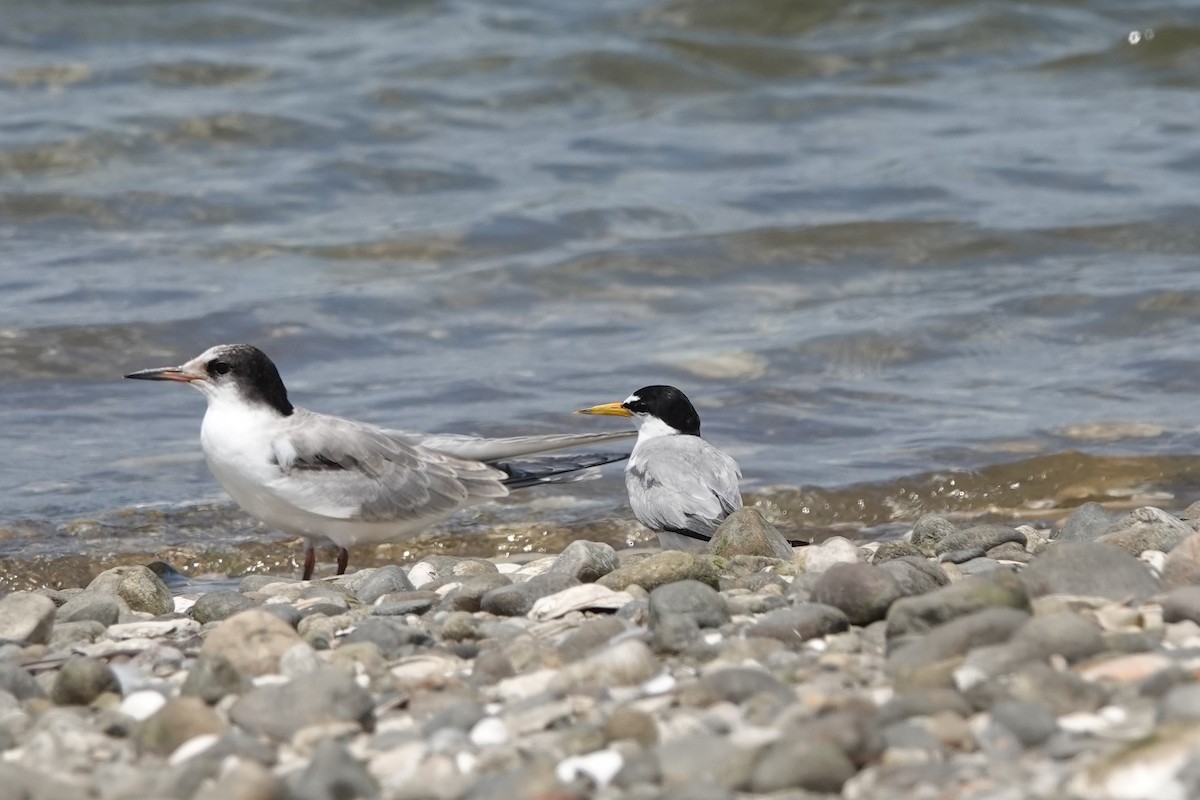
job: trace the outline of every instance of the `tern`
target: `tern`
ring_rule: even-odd
[[[565,434],[488,438],[451,434],[419,434],[387,429],[293,406],[275,364],[260,349],[247,344],[216,345],[181,366],[148,369],[128,374],[125,378],[182,382],[202,391],[208,402],[201,428],[201,445],[211,472],[242,509],[267,525],[307,539],[302,579],[311,579],[315,563],[314,540],[328,538],[338,547],[338,575],[345,573],[349,547],[357,544],[398,541],[470,504],[508,495],[511,488],[576,479],[580,470],[626,458],[628,454],[543,455],[553,451],[614,440],[619,434]]]
[[[636,518],[657,534],[663,549],[697,549],[710,540],[721,523],[730,513],[743,506],[739,489],[740,469],[735,460],[700,437],[700,420],[695,408],[683,392],[673,386],[655,385],[639,389],[624,401],[593,406],[576,413],[631,418],[637,426],[637,439],[625,470],[625,479],[631,507]]]

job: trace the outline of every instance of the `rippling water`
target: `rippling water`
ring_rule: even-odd
[[[676,383],[697,401],[708,437],[742,462],[747,494],[793,530],[886,535],[927,509],[970,516],[1054,514],[1085,498],[1181,507],[1200,494],[1192,463],[1200,448],[1197,424],[1200,212],[1200,7],[1176,3],[721,2],[488,2],[10,0],[0,37],[0,564],[9,573],[65,575],[131,553],[169,555],[179,566],[232,571],[278,567],[295,554],[226,505],[197,451],[202,399],[191,391],[119,380],[134,368],[176,363],[216,342],[253,341],[273,355],[299,404],[401,428],[489,433],[595,429],[605,421],[571,418],[570,409],[621,398],[644,383]],[[464,513],[424,541],[357,557],[359,564],[423,547],[490,552],[560,547],[565,535],[634,541],[617,469],[600,479]]]

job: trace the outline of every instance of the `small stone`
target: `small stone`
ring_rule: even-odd
[[[724,600],[718,592],[706,584],[693,580],[684,580],[657,587],[650,592],[649,599],[650,622],[652,630],[660,619],[670,614],[681,614],[691,618],[700,627],[717,627],[729,621],[730,617]]]
[[[1058,728],[1055,716],[1045,707],[1035,702],[1003,700],[993,706],[990,713],[993,721],[1010,731],[1024,747],[1032,747],[1040,745],[1056,732]]]
[[[371,608],[370,613],[376,616],[392,616],[423,615],[440,602],[443,598],[435,592],[416,590],[412,591],[389,593],[379,598]]]
[[[176,697],[168,700],[161,709],[139,726],[135,735],[135,741],[141,750],[160,755],[168,755],[185,742],[197,736],[208,734],[219,734],[224,731],[225,725],[220,716],[201,700],[193,697]]]
[[[1099,543],[1116,546],[1135,556],[1147,550],[1168,552],[1193,533],[1192,527],[1156,507],[1142,507],[1132,511],[1124,518],[1115,523],[1096,540]]]
[[[278,741],[288,741],[300,729],[309,725],[342,721],[354,723],[366,731],[374,727],[374,704],[371,694],[356,683],[353,678],[335,668],[323,668],[315,672],[298,676],[284,684],[257,686],[241,696],[228,711],[230,719],[253,734],[266,735]]]
[[[929,593],[950,583],[949,578],[940,566],[921,556],[900,556],[880,564],[880,569],[886,571],[895,578],[904,597]]]
[[[159,576],[147,567],[139,565],[127,565],[112,568],[101,573],[88,584],[87,590],[117,595],[134,611],[146,612],[154,616],[170,614],[174,611],[173,595],[170,590]]]
[[[705,547],[705,552],[724,558],[740,555],[773,557],[790,561],[794,554],[792,546],[779,530],[768,522],[756,508],[744,507],[733,511],[721,524]]]
[[[758,695],[770,696],[776,704],[782,706],[795,702],[795,696],[790,688],[762,668],[735,666],[716,669],[703,675],[694,686],[686,691],[681,699],[688,704],[696,706],[708,706],[718,702],[727,702],[739,705]]]
[[[564,666],[551,678],[548,689],[564,692],[638,684],[653,676],[661,669],[658,661],[645,643],[635,639],[627,639],[599,650],[580,660]]]
[[[325,740],[317,746],[304,770],[293,776],[289,783],[288,797],[294,800],[348,800],[352,798],[379,798],[380,791],[378,783],[362,763],[353,757],[343,744],[335,740]]]
[[[266,767],[252,760],[241,758],[237,759],[223,765],[221,771],[212,783],[201,786],[200,790],[193,796],[192,800],[285,800],[286,790],[284,783]]]
[[[634,741],[641,747],[650,748],[658,744],[659,734],[656,722],[650,714],[632,707],[627,706],[616,709],[603,726],[606,743],[622,740]]]
[[[850,624],[863,626],[884,618],[890,605],[903,594],[898,582],[891,573],[877,566],[859,562],[832,565],[820,575],[813,587],[811,595],[811,601],[835,607],[845,613]]]
[[[634,563],[619,568],[600,578],[597,582],[611,589],[623,590],[632,585],[637,585],[648,591],[665,584],[688,579],[696,580],[719,589],[719,571],[712,556],[676,550],[657,553]]]
[[[915,525],[910,538],[911,542],[924,556],[931,557],[936,555],[936,544],[943,539],[958,532],[958,528],[947,520],[937,515],[928,514],[921,517]]]
[[[49,641],[53,628],[56,611],[54,603],[51,599],[43,595],[31,592],[19,591],[0,597],[0,642],[5,641],[26,644],[42,644]]]
[[[1057,654],[1074,663],[1099,653],[1107,648],[1101,629],[1093,620],[1073,612],[1042,613],[1030,619],[1012,637],[1013,644],[1030,644],[1039,657],[1044,658]]]
[[[369,617],[358,623],[351,632],[342,638],[342,643],[370,642],[375,645],[386,659],[393,659],[406,655],[410,655],[431,645],[433,641],[429,634],[420,628],[408,625],[393,617]]]
[[[511,736],[505,723],[502,719],[494,716],[486,716],[479,720],[471,729],[468,736],[469,741],[478,748],[504,745],[511,741]]]
[[[897,676],[909,675],[922,667],[964,655],[973,648],[1007,641],[1030,617],[1028,612],[1013,608],[1001,607],[991,607],[957,617],[902,645],[889,654],[887,664],[887,673]]]
[[[825,741],[807,742],[782,739],[769,747],[754,767],[749,785],[752,792],[767,793],[797,788],[816,793],[839,794],[844,784],[857,773],[857,769],[844,752],[834,744]]]
[[[970,576],[956,583],[927,594],[903,598],[893,603],[887,614],[887,634],[889,639],[922,633],[948,621],[990,607],[1006,607],[1026,611],[1030,608],[1029,595],[1024,585],[1014,572],[998,570],[980,575]]]
[[[355,587],[353,593],[362,604],[370,606],[386,595],[399,592],[410,592],[416,590],[408,576],[400,566],[393,564],[388,564],[372,571],[368,577]]]
[[[911,717],[925,717],[948,712],[967,718],[974,711],[962,692],[949,688],[923,688],[898,692],[880,708],[877,716],[878,724],[885,726],[894,722]]]
[[[1102,597],[1122,601],[1129,599],[1140,600],[1156,593],[1159,587],[1158,581],[1144,563],[1128,553],[1108,544],[1080,542],[1061,542],[1050,547],[1020,572],[1021,578],[1028,588],[1030,595],[1036,597],[1051,594],[1069,594]]]
[[[690,733],[664,741],[657,749],[659,762],[661,766],[663,788],[670,790],[681,790],[677,796],[691,798],[711,797],[711,789],[702,788],[715,786],[726,789],[748,785],[759,755],[758,751],[731,745],[728,737],[705,733]]]
[[[850,623],[844,612],[834,607],[818,603],[802,603],[792,607],[779,609],[766,613],[746,632],[750,635],[759,636],[780,640],[786,644],[795,645],[816,637],[820,637],[846,630]]]
[[[199,597],[191,609],[191,617],[202,624],[224,620],[233,615],[257,606],[254,600],[239,592],[232,591],[206,593]]]
[[[180,691],[182,695],[197,697],[209,704],[215,704],[229,694],[240,694],[249,688],[249,684],[229,659],[218,653],[201,653],[189,671]]]
[[[63,665],[56,676],[50,698],[58,705],[88,705],[100,695],[106,692],[120,694],[120,684],[112,670],[105,662],[92,658],[75,656],[68,659]]]
[[[818,544],[811,545],[797,552],[801,554],[796,558],[803,559],[804,571],[808,573],[821,573],[836,563],[854,563],[861,560],[858,547],[843,537],[836,536],[825,540]]]
[[[1059,541],[1094,541],[1113,525],[1116,520],[1103,506],[1095,502],[1087,502],[1080,506],[1066,519],[1061,528],[1052,538]]]
[[[117,623],[121,612],[121,604],[115,596],[97,592],[84,591],[76,595],[59,607],[56,616],[56,623],[63,623],[85,621],[93,621],[101,623],[106,627]]]
[[[1174,623],[1187,620],[1200,624],[1200,586],[1189,585],[1173,589],[1165,594],[1162,600],[1163,621],[1167,623]]]
[[[872,559],[872,563],[878,565],[901,557],[915,557],[924,559],[924,555],[918,547],[908,540],[899,539],[882,542],[876,550]]]
[[[613,571],[619,567],[619,559],[614,548],[607,543],[578,540],[571,542],[554,561],[549,571],[568,574],[585,583],[593,582]]]
[[[276,616],[260,609],[251,609],[235,615],[221,622],[211,632],[200,649],[202,654],[221,655],[228,659],[240,674],[251,677],[278,672],[279,658],[286,650],[302,640],[298,633]]]
[[[1043,662],[1032,662],[1021,667],[1007,678],[1006,695],[1015,700],[1031,702],[1045,707],[1053,716],[1057,717],[1076,712],[1094,712],[1107,703],[1108,691],[1100,685],[1087,681],[1070,671],[1058,670]]]
[[[1182,685],[1174,686],[1164,695],[1159,705],[1159,718],[1165,722],[1200,722],[1200,684],[1190,683]]]
[[[458,587],[447,594],[442,604],[443,608],[456,611],[475,612],[480,610],[483,596],[493,590],[514,585],[512,579],[506,575],[496,573],[473,576],[464,580]]]
[[[480,600],[480,610],[500,616],[524,616],[528,614],[537,600],[564,590],[580,583],[574,576],[563,573],[551,572],[535,576],[521,583],[504,586],[487,592]]]

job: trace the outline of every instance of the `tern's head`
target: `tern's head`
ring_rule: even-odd
[[[127,374],[126,378],[149,380],[166,380],[187,383],[204,393],[210,403],[226,400],[230,400],[266,406],[285,416],[290,415],[294,409],[288,399],[286,389],[273,362],[258,348],[244,344],[214,346],[195,358],[179,366],[149,369]]]
[[[622,402],[605,404],[581,410],[576,413],[629,417],[642,429],[647,423],[667,426],[669,432],[700,436],[700,420],[692,404],[683,392],[673,386],[655,385],[641,388]]]

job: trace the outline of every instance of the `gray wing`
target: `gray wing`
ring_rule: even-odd
[[[560,450],[631,438],[637,435],[636,429],[615,432],[552,434],[491,438],[454,434],[421,434],[393,431],[387,432],[408,443],[458,457],[486,462],[511,459],[543,454]]]
[[[734,459],[696,436],[668,436],[652,440],[634,454],[626,471],[626,481],[632,509],[640,522],[655,531],[688,531],[710,537],[727,515],[743,505],[739,490],[740,470]]]
[[[508,489],[501,483],[506,473],[474,460],[459,458],[411,444],[383,429],[340,418],[317,414],[297,407],[287,433],[274,442],[275,460],[283,474],[269,484],[269,490],[285,501],[308,512],[332,518],[376,522],[402,522],[443,515],[477,498],[506,496]]]

